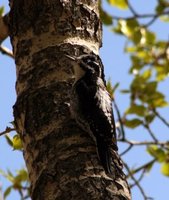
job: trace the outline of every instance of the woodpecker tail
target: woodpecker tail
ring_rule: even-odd
[[[117,147],[114,143],[114,146],[113,143],[109,144],[106,141],[105,142],[103,138],[97,138],[97,149],[99,158],[102,165],[104,169],[107,174],[112,174],[112,150],[113,150],[117,151]]]

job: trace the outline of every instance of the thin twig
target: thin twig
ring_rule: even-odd
[[[150,145],[156,145],[165,146],[169,145],[169,141],[161,142],[163,141],[156,141],[158,142],[150,141],[137,141],[129,140],[125,139],[125,140],[118,139],[119,142],[128,143],[128,144],[136,146],[137,145],[147,145],[145,146]]]
[[[144,177],[145,171],[144,169],[141,173],[140,177],[136,180],[140,183],[143,177]],[[132,184],[130,184],[130,188],[132,188],[136,186],[136,184],[134,183]]]
[[[6,127],[6,130],[0,133],[0,137],[1,136],[8,133],[12,131],[15,131],[15,128]]]
[[[147,130],[150,135],[155,142],[158,143],[158,139],[156,138],[154,133],[152,131],[147,123],[142,125],[147,129]]]
[[[153,199],[148,197],[147,197],[143,189],[140,184],[134,176],[130,170],[127,164],[125,162],[124,165],[126,169],[128,172],[128,173],[133,181],[134,181],[135,185],[137,186],[141,193],[144,199],[144,200]]]
[[[137,18],[157,18],[164,15],[168,15],[169,13],[169,11],[167,11],[162,13],[156,14],[151,13],[153,14],[139,14],[131,16],[125,17],[116,16],[112,15],[112,17],[111,15],[112,19],[117,20],[121,20],[121,19],[125,20],[129,20]]]
[[[148,23],[143,25],[146,29],[147,28],[155,22],[158,18],[158,16],[154,16]]]
[[[144,169],[146,170],[146,168],[150,165],[155,163],[156,159],[154,159],[152,160],[147,163],[146,163],[143,165],[133,170],[133,168],[131,173],[133,174],[133,175],[139,172]],[[129,176],[130,176],[130,175],[129,174]],[[128,176],[127,175],[127,177],[128,177]]]
[[[23,191],[19,189],[18,191],[21,197],[21,200],[25,200],[24,199]]]
[[[114,106],[117,114],[119,123],[120,123],[120,127],[121,131],[120,131],[122,135],[122,139],[125,139],[125,133],[123,125],[122,117],[121,116],[120,111],[114,98],[113,100]]]
[[[130,10],[133,14],[135,17],[139,16],[139,15],[132,6],[130,2],[128,1],[130,0],[125,0],[128,5],[128,6]]]
[[[169,122],[166,121],[155,109],[153,111],[156,116],[168,127],[169,127]]]
[[[133,146],[133,144],[131,144],[126,148],[127,149],[123,151],[120,155],[121,156],[122,156],[128,152]]]

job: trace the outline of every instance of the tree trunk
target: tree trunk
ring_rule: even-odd
[[[98,2],[88,0],[68,1],[62,0],[11,0],[11,10],[9,16],[9,30],[15,58],[17,77],[16,88],[17,96],[17,100],[14,106],[14,113],[16,128],[23,142],[24,156],[28,170],[31,184],[31,196],[33,200],[59,200],[102,199],[129,200],[130,196],[128,186],[122,171],[120,160],[115,152],[113,156],[116,164],[113,177],[108,177],[101,166],[97,156],[95,145],[89,135],[82,131],[70,117],[69,104],[69,94],[71,90],[73,79],[72,68],[64,54],[78,55],[90,51],[97,53],[101,44],[101,25],[98,12]]]

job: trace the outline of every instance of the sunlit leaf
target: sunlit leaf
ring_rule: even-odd
[[[150,70],[145,70],[141,76],[146,80],[147,80],[151,77],[152,73],[153,72],[149,69]]]
[[[168,77],[169,71],[169,67],[168,63],[166,63],[162,65],[155,65],[156,73],[156,77],[157,81],[161,81]]]
[[[169,176],[169,162],[164,162],[163,164],[162,162],[161,171],[165,176]]]
[[[160,19],[161,21],[166,22],[168,23],[169,21],[169,16],[167,15],[163,15],[165,16],[161,16]]]
[[[129,19],[131,20],[119,20],[119,27],[121,32],[129,38],[135,43],[136,43],[136,44],[140,42],[141,36],[141,34],[138,22],[134,19]]]
[[[167,103],[163,94],[157,91],[152,92],[154,91],[152,91],[151,95],[147,96],[149,95],[144,96],[148,99],[146,101],[150,106],[155,107],[165,107],[169,105],[168,102]]]
[[[134,74],[135,69],[136,70],[139,70],[143,68],[144,65],[143,60],[139,59],[137,56],[133,55],[131,56],[132,66],[133,67],[131,67],[129,72]]]
[[[13,137],[13,142],[12,140],[13,144],[13,148],[19,150],[23,149],[22,148],[22,143],[20,138],[18,134]]]
[[[169,106],[169,103],[167,102],[163,99],[158,99],[154,100],[152,104],[154,108],[155,107],[164,107]]]
[[[135,46],[131,46],[129,47],[125,47],[125,51],[129,53],[132,53],[137,51],[137,47]]]
[[[117,7],[121,9],[127,9],[128,8],[128,4],[127,4],[126,0],[107,0],[111,5]]]
[[[123,33],[129,37],[131,37],[133,33],[135,26],[137,26],[137,24],[136,20],[129,20],[131,21],[123,20],[119,20],[119,24],[121,25],[121,29],[122,33]]]
[[[164,151],[156,145],[152,145],[147,147],[147,152],[158,160],[158,162],[164,162],[166,158],[166,155]]]
[[[143,45],[148,44],[154,44],[156,39],[156,37],[155,33],[151,32],[144,28],[141,28],[141,43],[142,45],[145,44]]]

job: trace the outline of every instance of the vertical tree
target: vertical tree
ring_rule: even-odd
[[[36,1],[16,0],[10,2],[11,9],[9,15],[9,31],[15,59],[17,75],[16,89],[17,95],[17,100],[14,106],[14,115],[16,128],[23,142],[24,156],[28,170],[31,184],[31,196],[33,200],[64,199],[130,199],[130,195],[127,183],[120,163],[120,159],[115,151],[112,156],[115,161],[113,177],[107,176],[104,171],[98,160],[94,143],[88,135],[80,129],[70,117],[69,104],[69,96],[73,81],[72,68],[65,54],[79,55],[85,52],[92,51],[97,54],[101,45],[101,25],[99,17],[98,5],[98,1],[82,1],[40,0]]]

